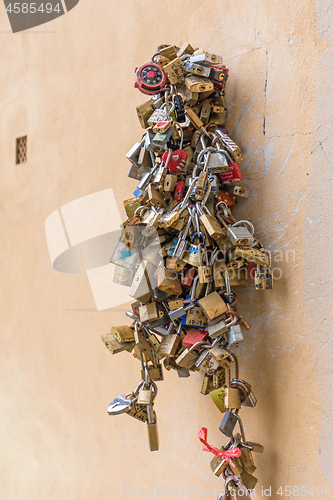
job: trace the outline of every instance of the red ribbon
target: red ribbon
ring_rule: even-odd
[[[200,441],[205,445],[203,449],[203,451],[211,452],[212,453],[220,458],[226,460],[232,467],[236,467],[235,466],[229,457],[239,457],[241,454],[241,450],[238,448],[234,448],[224,451],[222,451],[215,447],[208,444],[207,439],[207,428],[203,427],[202,427],[199,432],[198,436]]]

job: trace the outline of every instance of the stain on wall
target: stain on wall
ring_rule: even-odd
[[[139,363],[126,352],[112,357],[99,338],[114,324],[123,324],[126,306],[97,313],[86,276],[55,273],[50,263],[44,232],[44,220],[59,207],[91,193],[113,187],[123,217],[122,200],[130,197],[136,183],[126,177],[129,165],[124,155],[142,134],[134,108],[146,98],[133,88],[135,67],[150,59],[158,44],[187,42],[223,55],[230,72],[227,90],[229,113],[227,129],[244,150],[244,182],[251,190],[251,198],[238,204],[236,216],[251,217],[259,237],[272,250],[276,281],[274,291],[241,290],[239,309],[252,326],[239,352],[242,376],[251,383],[258,400],[258,407],[242,409],[247,438],[265,445],[265,454],[257,458],[258,496],[262,488],[272,488],[271,498],[280,498],[276,493],[280,486],[327,488],[332,481],[329,453],[332,437],[330,392],[331,388],[330,303],[331,147],[330,130],[331,90],[330,7],[326,0],[236,1],[189,2],[113,1],[105,2],[80,2],[71,14],[52,21],[46,34],[40,28],[12,35],[5,11],[0,11],[1,62],[0,141],[2,249],[0,255],[2,286],[0,389],[2,495],[7,499],[121,499],[126,493],[157,487],[191,493],[192,498],[201,498],[200,490],[219,489],[223,483],[210,472],[210,455],[204,453],[196,435],[201,425],[209,428],[209,442],[218,445],[225,441],[218,428],[221,418],[212,401],[200,394],[201,378],[196,374],[180,380],[175,373],[167,373],[156,400],[161,445],[159,453],[149,453],[145,426],[127,416],[109,417],[105,410],[115,395],[132,390],[139,381]],[[29,153],[28,163],[15,166],[15,139],[28,135]]]

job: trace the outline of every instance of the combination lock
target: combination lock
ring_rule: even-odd
[[[165,73],[162,67],[155,63],[151,62],[150,63],[146,63],[135,69],[136,76],[136,80],[134,84],[134,87],[139,89],[142,93],[150,95],[158,94],[164,87],[168,81]]]

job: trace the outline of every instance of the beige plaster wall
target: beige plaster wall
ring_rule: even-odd
[[[146,99],[133,88],[134,68],[150,58],[158,44],[188,42],[223,55],[230,70],[227,92],[230,114],[227,127],[246,155],[242,170],[252,196],[237,206],[236,215],[252,218],[260,239],[283,261],[274,263],[282,269],[282,278],[276,281],[274,290],[262,294],[251,289],[242,290],[240,309],[253,327],[239,350],[242,376],[252,384],[259,403],[256,409],[242,409],[247,437],[264,445],[266,454],[257,457],[259,483],[256,496],[261,498],[261,487],[271,488],[273,500],[280,485],[333,488],[332,445],[332,348],[330,336],[332,290],[330,286],[332,149],[330,134],[332,101],[330,32],[331,7],[327,0],[274,0],[176,1],[81,1],[69,14],[38,28],[12,35],[4,8],[0,6],[0,140],[2,249],[0,253],[1,277],[0,444],[1,496],[4,500],[122,499],[125,492],[156,487],[181,490],[183,497],[202,498],[209,488],[219,489],[223,483],[210,473],[210,454],[204,453],[196,435],[201,425],[209,428],[209,442],[218,446],[225,440],[217,429],[222,417],[209,398],[200,395],[201,377],[196,374],[180,380],[175,373],[166,373],[156,402],[161,444],[158,454],[148,452],[145,425],[126,416],[109,417],[105,409],[116,394],[134,389],[139,377],[139,363],[126,353],[112,357],[100,340],[101,334],[124,321],[125,306],[97,313],[86,274],[59,274],[51,268],[43,226],[48,214],[73,200],[112,186],[122,214],[122,200],[130,197],[136,182],[127,179],[128,162],[124,156],[141,134],[134,107]],[[28,164],[15,165],[15,138],[28,134]]]

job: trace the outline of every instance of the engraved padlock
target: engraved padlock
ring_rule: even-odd
[[[227,235],[231,241],[235,245],[251,245],[255,241],[253,236],[254,232],[254,227],[249,221],[241,220],[231,226],[227,227]]]

